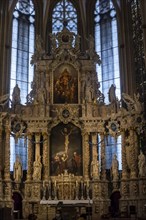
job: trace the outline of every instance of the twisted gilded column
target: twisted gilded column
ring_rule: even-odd
[[[43,159],[44,171],[43,176],[44,174],[44,180],[47,181],[48,181],[49,178],[48,178],[50,174],[49,172],[50,170],[49,160],[50,156],[50,145],[49,138],[50,134],[48,135],[47,133],[43,133]]]
[[[32,134],[28,134],[27,138],[28,136],[28,160],[27,165],[28,163],[27,176],[27,181],[31,181],[32,179],[33,165],[33,150],[32,146],[33,148],[32,143]]]
[[[84,145],[83,150],[83,174],[85,179],[88,179],[89,177],[89,162],[90,158],[89,151],[89,134],[87,133],[83,133],[82,135],[83,143],[83,147]]]
[[[105,151],[105,147],[104,134],[101,133],[100,135],[101,145],[101,174],[102,180],[106,180],[106,160]]]

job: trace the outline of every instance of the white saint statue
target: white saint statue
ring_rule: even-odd
[[[21,165],[20,159],[17,155],[16,160],[14,164],[13,171],[13,177],[15,182],[20,183],[23,176],[22,163]]]

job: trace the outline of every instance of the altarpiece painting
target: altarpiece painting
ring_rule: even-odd
[[[51,134],[51,175],[57,175],[62,173],[66,170],[70,173],[80,176],[82,175],[82,145],[81,134],[80,129],[71,123],[70,123],[66,125],[62,123],[60,123],[60,124],[53,128]]]
[[[68,65],[64,66],[64,64],[62,68],[62,66],[57,69],[54,74],[54,103],[58,104],[69,103],[78,103],[78,76],[77,72],[72,66]]]

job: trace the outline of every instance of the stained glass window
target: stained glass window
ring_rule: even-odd
[[[103,63],[99,66],[97,65],[98,78],[100,83],[100,88],[105,97],[105,103],[109,103],[108,96],[108,92],[111,85],[114,84],[116,87],[116,94],[119,99],[120,99],[120,80],[119,63],[118,44],[117,23],[116,15],[116,11],[111,0],[98,0],[96,1],[95,10],[95,46],[96,52],[100,55],[102,62]]]
[[[100,66],[98,64],[97,67],[98,79],[100,83],[100,89],[103,94],[104,94],[105,98],[105,103],[108,104],[109,102],[108,94],[110,86],[113,84],[116,86],[116,96],[117,96],[119,100],[121,96],[120,81],[119,60],[118,45],[117,22],[116,11],[113,4],[111,0],[97,0],[95,6],[95,12],[94,10],[95,18],[95,48],[100,57],[102,62]],[[119,162],[119,167],[120,171],[122,169],[121,160],[121,136],[120,136],[116,139],[110,136],[109,135],[107,139],[106,150],[106,169],[110,169],[113,157],[115,153]]]
[[[34,51],[34,14],[35,16],[33,4],[31,0],[19,0],[16,5],[13,15],[12,36],[12,42],[11,63],[11,69],[10,90],[10,94],[12,95],[13,88],[15,87],[16,83],[17,83],[21,91],[21,104],[25,104],[26,100],[26,96],[28,93],[30,89],[30,82],[32,81],[33,77],[33,68],[30,64],[31,57]]]
[[[17,3],[13,13],[12,32],[12,39],[11,58],[11,62],[10,85],[10,95],[12,95],[13,89],[17,83],[21,91],[21,104],[25,104],[26,102],[26,97],[30,90],[30,84],[33,79],[33,68],[30,64],[31,57],[34,52],[34,44],[35,28],[34,30],[35,15],[34,6],[32,0],[19,0]],[[27,168],[27,145],[24,140],[25,139],[19,139],[17,144],[15,141],[13,137],[11,135],[10,142],[10,147],[11,145],[10,152],[10,170],[13,170],[13,165],[17,156],[19,156],[24,170]]]
[[[77,34],[77,13],[75,8],[71,2],[67,0],[60,0],[55,6],[53,10],[52,19],[52,32],[55,33],[60,32],[63,28],[65,26],[71,31]]]

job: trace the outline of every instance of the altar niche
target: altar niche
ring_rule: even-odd
[[[50,154],[51,158],[51,172],[50,172],[52,176],[56,176],[60,174],[63,174],[66,169],[68,173],[74,174],[76,176],[82,176],[83,173],[82,168],[82,140],[81,133],[80,129],[71,123],[66,124],[60,123],[52,129],[51,134],[51,140],[50,138],[51,144],[51,150]]]
[[[63,104],[65,103],[74,104],[78,103],[78,74],[76,70],[70,65],[63,65],[55,70],[53,78],[54,78],[53,82],[54,92],[54,103],[57,104]]]

